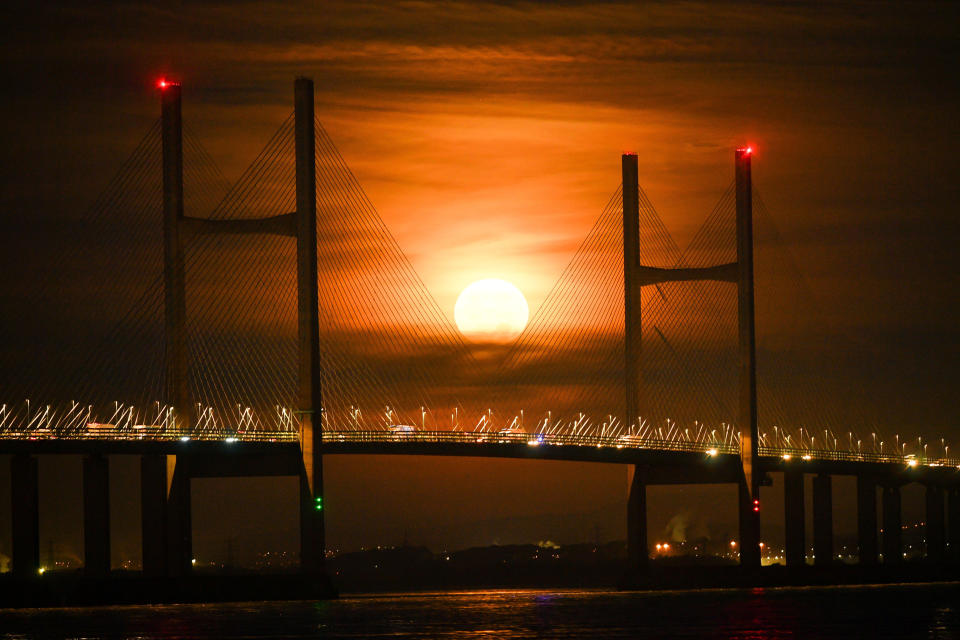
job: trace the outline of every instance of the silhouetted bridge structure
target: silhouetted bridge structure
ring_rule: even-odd
[[[0,453],[12,455],[13,571],[20,576],[36,575],[39,567],[39,486],[36,454],[84,454],[83,479],[85,565],[88,574],[101,577],[110,571],[109,502],[109,455],[141,455],[143,571],[150,576],[179,576],[191,573],[191,479],[201,477],[286,475],[300,478],[301,560],[304,573],[322,575],[324,563],[323,455],[344,454],[434,455],[580,461],[632,465],[634,470],[628,505],[628,547],[632,569],[642,570],[648,560],[645,489],[650,485],[731,483],[738,487],[741,564],[760,566],[759,490],[773,472],[783,472],[787,565],[805,564],[803,475],[812,474],[815,564],[833,562],[832,477],[856,476],[860,563],[875,564],[879,559],[877,491],[882,491],[883,559],[888,564],[901,560],[900,486],[913,481],[926,485],[927,554],[933,560],[957,559],[960,551],[960,463],[941,442],[940,455],[928,455],[928,445],[873,440],[866,450],[851,432],[845,442],[832,429],[791,431],[759,428],[754,293],[753,195],[750,148],[735,151],[735,183],[718,213],[735,217],[736,255],[706,252],[700,261],[673,254],[669,267],[641,264],[641,216],[652,212],[638,184],[637,156],[622,156],[622,185],[590,237],[611,233],[622,243],[622,280],[615,284],[624,332],[612,342],[623,369],[617,386],[625,408],[597,419],[569,409],[562,417],[548,411],[525,425],[523,414],[484,412],[467,424],[458,401],[445,399],[436,413],[451,419],[445,428],[425,405],[385,408],[374,420],[350,400],[400,389],[405,376],[417,376],[414,364],[397,375],[353,366],[320,331],[360,312],[331,312],[324,304],[356,303],[346,288],[320,295],[324,283],[346,287],[334,275],[340,267],[373,299],[382,291],[412,290],[418,311],[442,318],[393,244],[363,244],[355,220],[332,231],[358,244],[349,250],[328,252],[319,241],[318,225],[350,201],[366,216],[372,211],[315,119],[312,80],[297,79],[294,113],[253,166],[206,219],[185,216],[184,144],[178,83],[163,83],[159,147],[142,144],[137,153],[162,156],[163,247],[162,280],[142,296],[142,318],[163,317],[163,328],[151,336],[162,337],[160,402],[64,403],[60,406],[28,401],[0,406]],[[652,305],[667,299],[666,286],[688,282],[735,285],[737,314],[737,409],[728,423],[682,427],[670,420],[657,427],[644,419],[645,393],[641,328],[650,319],[641,297],[655,289]],[[202,346],[192,360],[215,364],[218,344],[188,330],[187,270],[205,254],[187,251],[188,242],[254,237],[272,237],[297,273],[294,299],[277,305],[297,328],[295,345],[230,346],[229,357],[254,359],[253,372],[231,378],[235,362],[223,366],[217,382],[191,370],[190,339]],[[373,321],[370,336],[381,331],[402,345],[423,345],[426,322],[415,318],[412,331]],[[259,186],[271,186],[272,213],[247,198]],[[377,264],[362,262],[380,253],[393,273],[385,283],[375,280]],[[534,321],[528,344],[550,346],[544,329]],[[294,167],[278,166],[276,159],[292,143]],[[605,271],[574,259],[567,273]],[[332,190],[318,213],[318,180]],[[270,318],[271,305],[252,305],[259,321]],[[663,320],[652,329],[668,347]],[[204,314],[215,314],[218,304],[197,304]],[[125,369],[115,378],[118,386],[130,381]],[[215,253],[226,245],[199,245]],[[341,388],[338,375],[356,386]],[[444,325],[435,335],[454,335]],[[90,378],[102,369],[83,369]],[[598,252],[588,244],[585,257]],[[254,293],[265,295],[262,281]]]

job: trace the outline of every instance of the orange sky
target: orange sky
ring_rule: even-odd
[[[756,145],[755,182],[817,298],[811,357],[824,357],[824,371],[863,393],[890,425],[915,424],[917,430],[955,432],[958,262],[954,235],[957,186],[956,10],[947,3],[834,3],[826,6],[772,5],[748,2],[594,3],[346,2],[177,5],[145,2],[115,6],[49,5],[43,12],[26,10],[5,25],[1,79],[7,88],[0,123],[4,144],[0,204],[10,223],[0,256],[0,269],[11,275],[43,268],[43,230],[62,229],[80,216],[159,113],[153,81],[162,74],[183,80],[185,121],[231,180],[237,178],[292,109],[292,78],[310,74],[317,84],[317,113],[406,254],[449,318],[459,290],[474,279],[496,276],[516,283],[535,310],[619,183],[620,153],[637,151],[641,185],[682,248],[731,181],[733,148],[746,141]]]

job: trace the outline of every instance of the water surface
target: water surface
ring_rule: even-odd
[[[538,591],[524,590],[347,596],[337,601],[10,610],[0,610],[0,639],[128,639],[147,640],[176,638],[209,639],[313,638],[346,639],[451,639],[501,638],[505,639],[634,638],[960,638],[960,584],[754,589],[620,593],[613,591]]]

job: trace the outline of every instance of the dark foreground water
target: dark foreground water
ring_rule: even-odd
[[[798,588],[623,593],[606,591],[490,591],[345,597],[338,601],[18,610],[0,610],[0,638],[33,639],[98,638],[147,640],[161,638],[238,639],[281,638],[390,638],[497,639],[542,638],[823,638],[960,638],[960,584]]]

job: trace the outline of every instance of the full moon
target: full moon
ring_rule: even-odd
[[[504,342],[514,339],[522,332],[528,322],[529,310],[527,302],[521,291],[511,283],[500,279],[483,279],[468,285],[460,294],[455,305],[454,316],[457,327],[466,336],[474,340]]]

